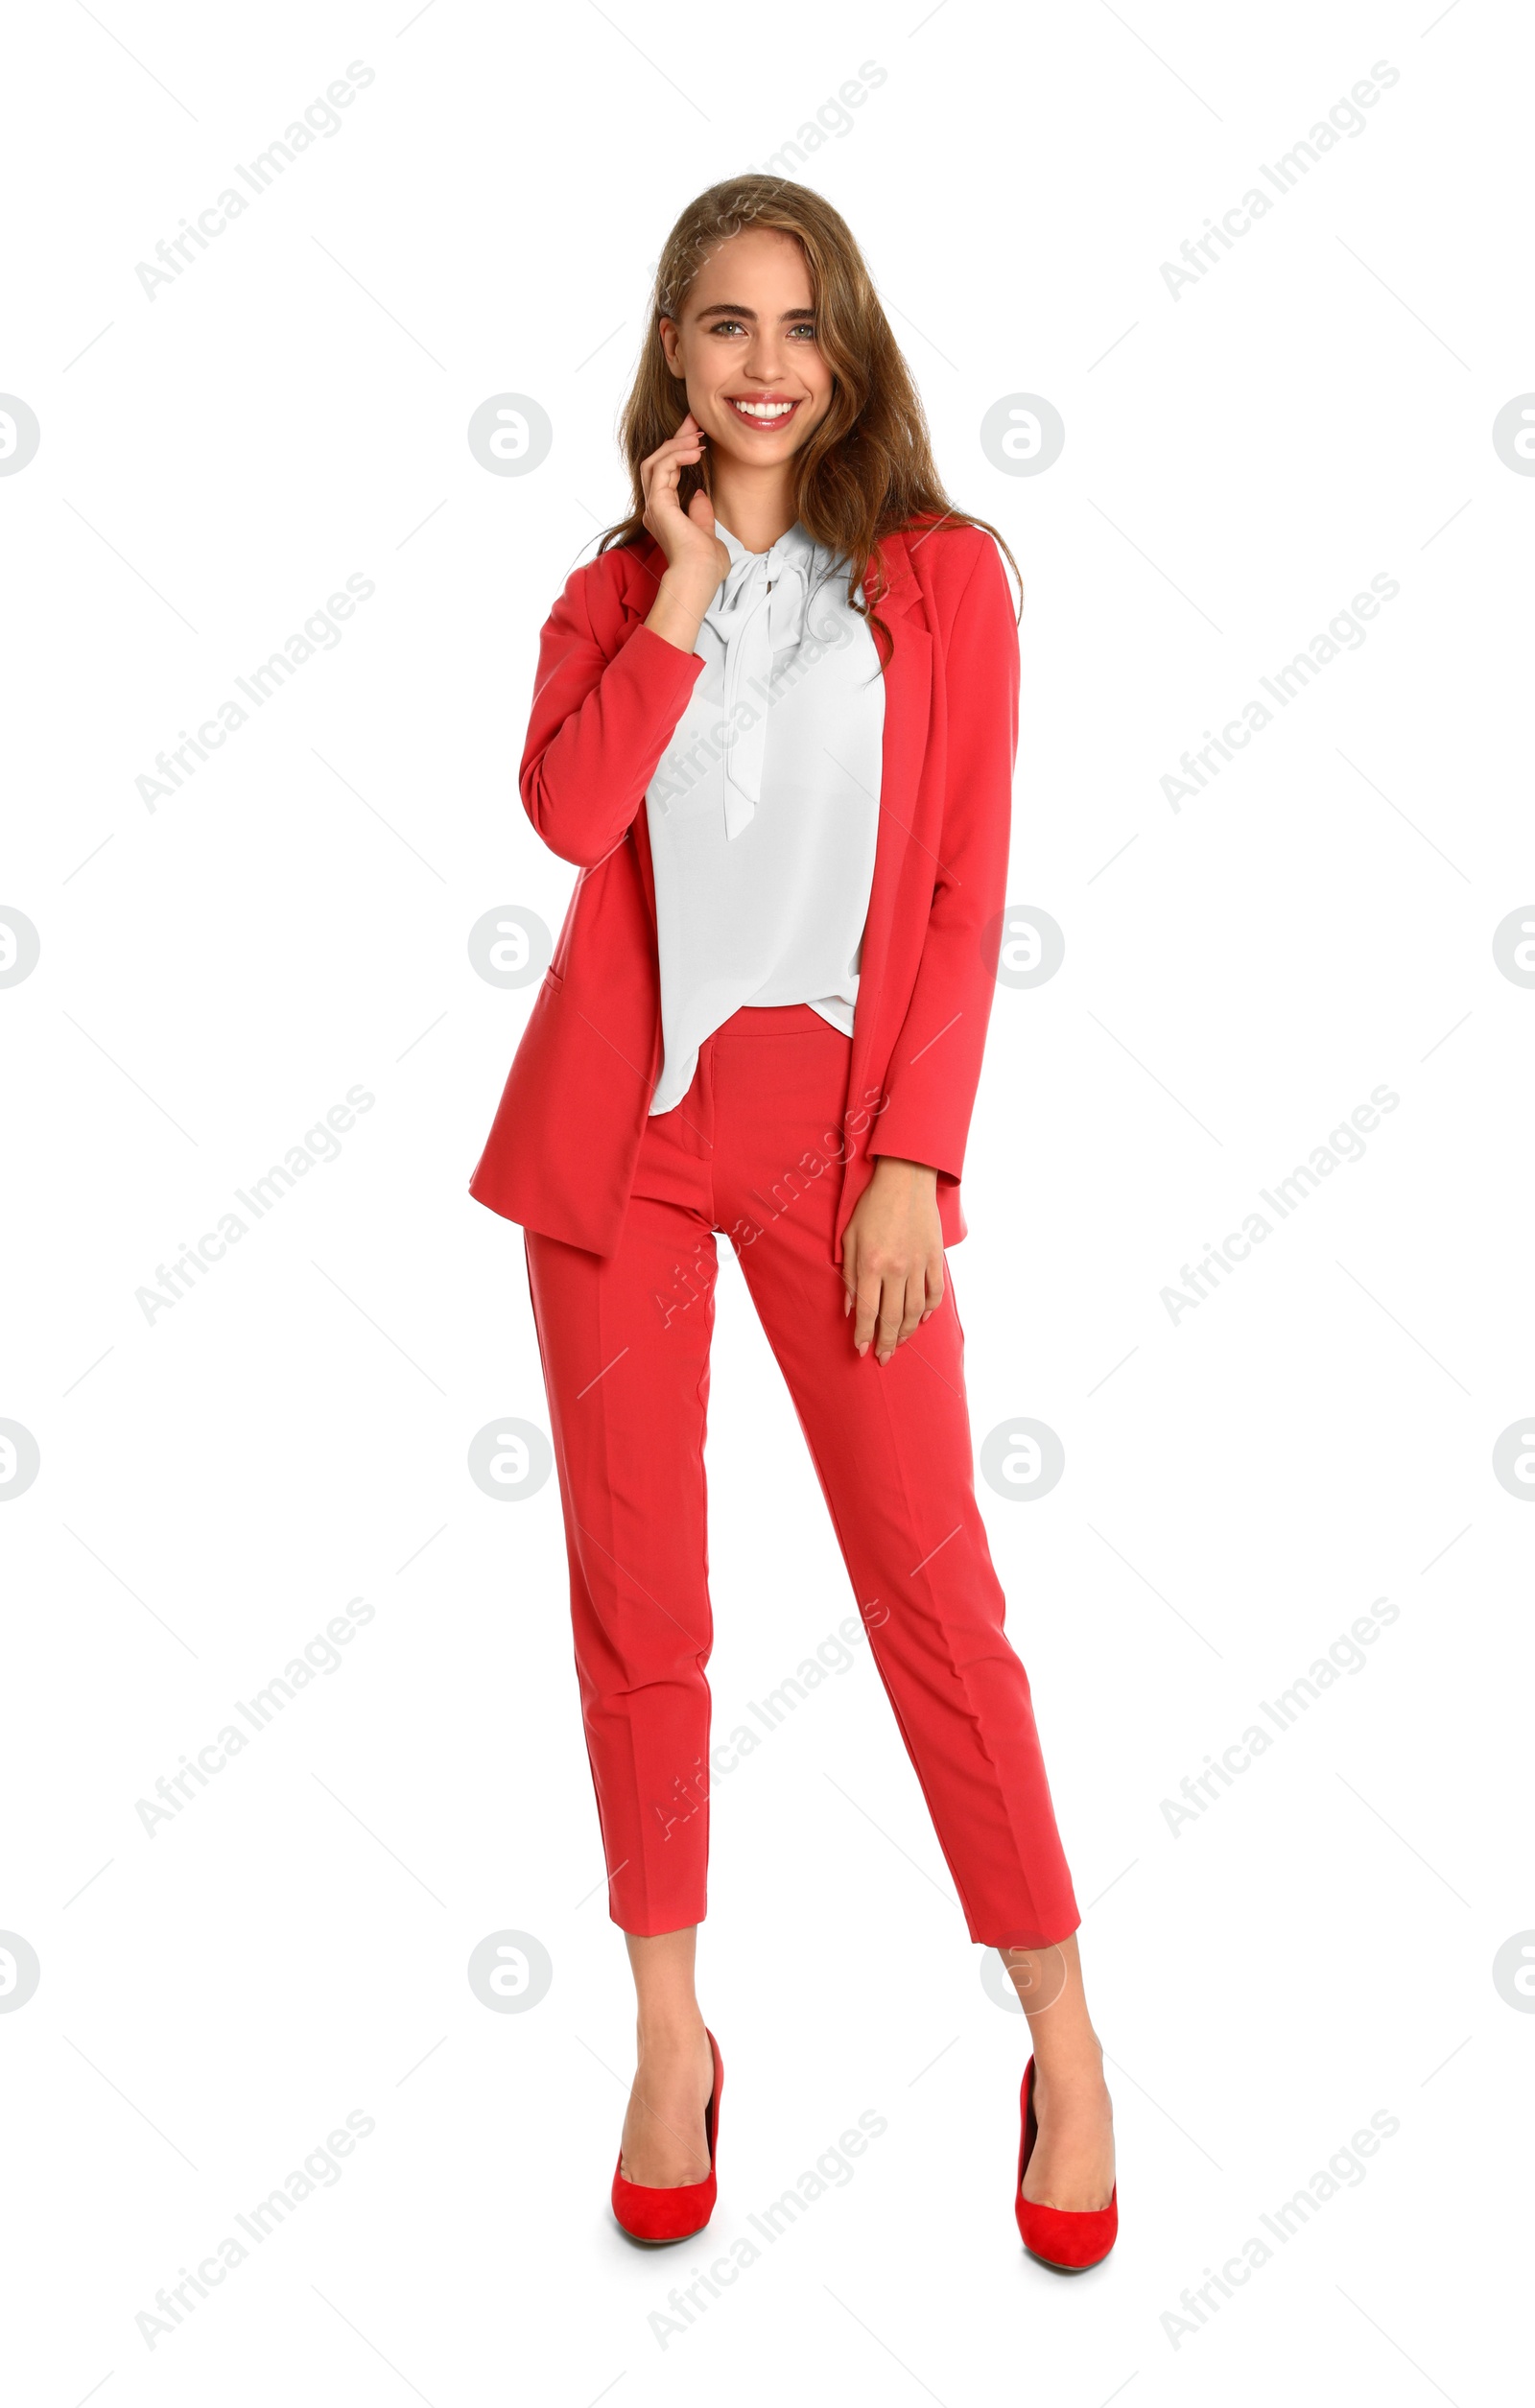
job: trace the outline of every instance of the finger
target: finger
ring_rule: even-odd
[[[887,1276],[882,1280],[875,1350],[877,1359],[883,1364],[888,1361],[900,1340],[905,1311],[905,1280],[901,1275]]]
[[[944,1260],[940,1251],[926,1265],[924,1320],[931,1317],[938,1309],[942,1302],[944,1293]]]
[[[866,1355],[875,1337],[881,1296],[881,1283],[877,1275],[868,1272],[860,1274],[857,1289],[857,1309],[854,1331],[855,1350],[861,1357]]]
[[[668,440],[641,462],[642,489],[648,498],[658,480],[674,487],[681,466],[701,458],[706,439],[701,430],[695,429],[690,432],[682,432]]]
[[[664,512],[680,511],[680,474],[682,467],[700,463],[705,456],[700,451],[680,456],[673,461],[661,464],[649,479],[641,479],[646,509],[658,508]]]
[[[642,463],[642,485],[648,493],[659,487],[674,488],[678,481],[681,467],[690,460],[701,457],[701,449],[696,438],[683,444],[670,444]]]
[[[680,452],[690,451],[705,445],[708,439],[704,431],[691,417],[677,433],[667,439],[642,461],[642,474],[674,457]]]
[[[904,1306],[898,1342],[903,1345],[921,1325],[925,1317],[927,1289],[925,1269],[920,1268],[908,1276],[904,1290]]]
[[[669,476],[664,469],[655,474],[649,483],[643,485],[644,503],[643,516],[651,526],[651,532],[659,531],[654,522],[673,520],[681,516],[677,470],[673,470]]]

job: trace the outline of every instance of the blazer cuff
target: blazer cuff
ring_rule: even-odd
[[[935,1169],[940,1183],[957,1184],[961,1174],[963,1145],[911,1121],[904,1123],[892,1119],[898,1107],[891,1105],[875,1125],[868,1149],[871,1161],[886,1156],[925,1165]]]
[[[626,665],[628,673],[659,718],[667,714],[669,729],[679,719],[704,664],[698,652],[684,652],[642,623],[626,642],[604,673],[604,681]]]

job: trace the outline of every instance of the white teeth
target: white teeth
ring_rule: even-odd
[[[764,420],[769,420],[787,415],[794,405],[789,402],[757,404],[736,401],[732,405],[740,413]]]

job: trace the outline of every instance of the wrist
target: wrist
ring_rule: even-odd
[[[692,563],[670,563],[663,572],[659,584],[660,593],[669,593],[701,615],[713,599],[720,581],[709,566],[700,567]]]
[[[705,590],[703,579],[669,569],[662,574],[653,604],[644,625],[678,649],[692,653],[706,610],[713,596],[713,589]]]
[[[915,1162],[908,1158],[880,1154],[875,1154],[874,1159],[876,1173],[883,1171],[892,1178],[909,1178],[912,1184],[925,1188],[930,1192],[936,1192],[937,1167]]]

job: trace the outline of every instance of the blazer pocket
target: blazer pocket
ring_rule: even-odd
[[[556,994],[562,990],[565,980],[563,976],[552,967],[546,972],[542,983],[545,989]]]

